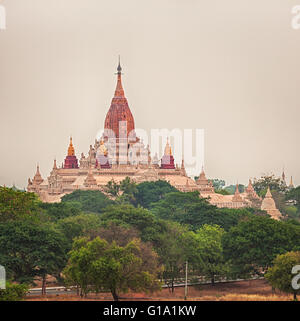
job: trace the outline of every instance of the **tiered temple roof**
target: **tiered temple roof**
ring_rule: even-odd
[[[40,173],[39,166],[38,164],[37,167],[36,173],[33,179],[32,183],[35,185],[40,185],[44,181]]]
[[[207,179],[204,171],[204,167],[202,165],[202,169],[199,177],[196,181],[196,183],[199,187],[200,191],[203,193],[214,193],[214,188],[212,182],[211,182]]]
[[[90,168],[87,176],[84,182],[84,185],[87,187],[93,187],[97,186],[97,182],[94,176],[93,177],[92,169]]]

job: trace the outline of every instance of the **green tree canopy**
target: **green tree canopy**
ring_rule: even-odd
[[[159,256],[159,261],[163,266],[162,277],[167,285],[171,287],[173,293],[174,291],[174,283],[176,279],[182,275],[184,268],[184,264],[187,259],[187,255],[186,251],[188,247],[187,246],[183,247],[182,240],[183,233],[187,230],[178,224],[173,222],[169,222],[167,226],[167,231],[159,234],[156,244],[156,250]]]
[[[255,216],[238,223],[238,225],[231,228],[228,233],[225,233],[222,239],[225,257],[231,263],[236,266],[239,271],[245,272],[253,270],[258,273],[262,269],[264,270],[269,267],[274,259],[278,254],[282,254],[288,251],[299,250],[300,248],[300,230],[299,226],[278,221],[265,217]]]
[[[103,226],[106,226],[111,222],[121,225],[134,228],[138,230],[140,234],[141,239],[145,242],[150,242],[154,244],[158,234],[166,231],[166,223],[156,218],[149,210],[141,208],[136,208],[132,205],[128,204],[118,204],[106,208],[101,217]]]
[[[144,182],[137,185],[137,190],[135,193],[136,204],[149,209],[152,203],[158,202],[160,200],[168,193],[177,191],[177,189],[164,180],[157,180],[159,181],[149,182]]]
[[[206,199],[200,198],[198,192],[190,192],[186,193],[180,192],[167,193],[162,200],[152,204],[151,212],[155,214],[158,218],[175,221],[181,224],[186,225],[192,230],[195,231],[205,224],[212,225],[218,225],[226,230],[228,230],[231,226],[236,225],[241,218],[248,215],[252,215],[245,209],[219,209],[215,206],[211,205]]]
[[[41,203],[40,206],[46,213],[49,217],[51,221],[55,221],[69,217],[79,215],[81,212],[81,203],[77,202],[62,202],[58,203]]]
[[[236,189],[236,185],[231,185],[227,186],[223,189],[226,191],[230,194],[234,194]],[[238,188],[240,193],[243,193],[245,189],[245,186],[242,184],[238,184]]]
[[[85,236],[88,231],[98,228],[101,224],[101,220],[99,215],[94,213],[86,214],[87,213],[82,213],[79,215],[67,217],[58,221],[57,223],[57,227],[65,236],[68,241],[68,242],[70,249],[74,238],[79,237]]]
[[[259,196],[264,197],[268,188],[269,187],[272,191],[285,192],[287,188],[285,184],[282,182],[281,178],[277,177],[273,174],[269,175],[264,175],[257,179],[257,178],[254,179],[253,186],[256,192]]]
[[[292,189],[286,194],[286,200],[289,200],[293,202],[298,209],[299,212],[300,210],[300,186],[297,187]]]
[[[119,196],[120,190],[120,185],[112,179],[113,180],[111,180],[106,184],[105,188],[105,192],[110,195],[114,197],[115,197]]]
[[[300,251],[296,252],[289,252],[278,256],[274,259],[273,266],[269,268],[267,272],[265,273],[265,277],[272,286],[272,287],[280,290],[287,293],[291,293],[294,295],[294,299],[297,300],[297,294],[300,294],[300,289],[296,289],[292,287],[292,280],[295,276],[295,274],[292,274],[292,268],[297,265],[300,266]]]
[[[35,276],[42,276],[46,274],[57,275],[66,263],[66,240],[62,234],[50,225],[44,225],[36,224],[30,221],[14,221],[0,224],[0,262],[6,268],[7,276],[14,281],[21,282],[32,282]]]
[[[94,191],[90,190],[86,191],[81,190],[77,190],[73,192],[62,197],[62,202],[75,202],[80,203],[82,211],[87,212],[102,213],[105,208],[109,205],[113,204],[114,202],[107,197],[106,195],[99,191]]]
[[[0,187],[0,222],[7,222],[11,220],[19,220],[27,218],[37,218],[40,212],[39,207],[40,202],[35,194],[4,187]]]
[[[224,234],[224,230],[217,225],[210,225],[204,224],[201,228],[194,233],[195,241],[195,249],[196,255],[195,255],[198,259],[198,264],[195,265],[197,266],[200,274],[209,277],[213,285],[214,285],[216,275],[217,277],[225,275],[228,271],[228,267],[226,264],[223,253],[222,238]]]
[[[214,189],[220,190],[224,188],[223,187],[225,186],[225,181],[220,179],[211,179],[208,181],[212,182]]]
[[[158,270],[157,257],[153,251],[152,256],[146,266],[141,257],[141,241],[137,239],[133,240],[123,247],[119,246],[114,242],[110,243],[98,237],[91,241],[83,238],[75,241],[72,251],[70,253],[70,258],[67,266],[64,271],[66,281],[70,284],[76,284],[81,287],[83,296],[87,294],[89,290],[89,286],[97,291],[104,288],[110,290],[115,301],[118,301],[120,293],[125,293],[129,290],[138,291],[152,291],[160,288],[157,279],[157,274]]]

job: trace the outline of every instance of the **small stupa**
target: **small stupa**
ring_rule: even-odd
[[[269,186],[268,189],[264,199],[263,199],[261,207],[261,210],[265,210],[271,217],[272,218],[276,220],[280,220],[282,218],[282,214],[280,212],[276,207],[276,205],[271,193]]]

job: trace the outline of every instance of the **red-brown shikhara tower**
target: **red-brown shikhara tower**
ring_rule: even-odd
[[[104,128],[111,130],[115,133],[115,137],[118,138],[122,137],[127,138],[130,133],[133,134],[135,129],[134,120],[133,116],[128,105],[127,99],[126,99],[122,85],[121,77],[122,73],[121,72],[122,70],[119,59],[119,64],[117,70],[117,84],[114,96],[112,100],[111,105],[107,114],[105,120]],[[123,122],[127,122],[127,131],[127,135],[122,134],[122,130],[126,129],[126,127],[119,126],[126,124]]]

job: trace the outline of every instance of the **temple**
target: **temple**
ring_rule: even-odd
[[[276,205],[271,193],[270,189],[268,186],[267,192],[264,199],[263,200],[261,206],[261,210],[263,210],[267,212],[272,218],[276,220],[280,220],[283,217],[279,210],[276,207]]]
[[[199,178],[195,180],[188,176],[185,169],[184,159],[181,160],[181,166],[176,165],[170,142],[168,138],[161,158],[156,154],[151,158],[150,146],[145,146],[142,140],[136,135],[134,118],[130,109],[122,84],[122,70],[120,60],[117,69],[117,84],[111,104],[104,121],[104,131],[101,137],[95,140],[94,144],[90,146],[87,154],[82,153],[78,161],[71,136],[66,156],[62,165],[58,167],[55,159],[52,171],[47,178],[43,179],[38,166],[33,180],[29,179],[27,190],[38,194],[42,202],[59,202],[63,196],[76,190],[98,190],[104,192],[108,182],[112,180],[118,183],[128,177],[137,183],[148,181],[164,180],[168,182],[182,192],[199,191],[201,197],[207,198],[210,203],[218,207],[239,208],[253,205],[257,201],[262,201],[255,192],[250,179],[245,192],[239,193],[238,184],[234,195],[224,195],[215,193],[213,185],[207,178],[203,166]]]

